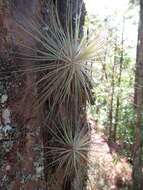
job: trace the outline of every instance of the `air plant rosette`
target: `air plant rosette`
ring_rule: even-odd
[[[49,164],[47,165],[47,169],[50,168],[55,168],[55,172],[53,173],[56,173],[56,171],[63,171],[63,179],[65,183],[68,178],[73,179],[79,179],[79,183],[83,177],[83,175],[81,178],[81,171],[82,173],[86,167],[87,170],[87,168],[90,164],[88,160],[88,152],[90,148],[91,142],[90,136],[90,132],[88,124],[84,124],[82,125],[80,121],[75,121],[75,119],[73,123],[73,119],[65,118],[64,119],[59,117],[59,118],[54,121],[53,122],[52,127],[49,127],[48,129],[51,135],[51,139],[49,141],[49,145],[46,149],[46,155],[49,159]]]
[[[47,100],[52,100],[51,113],[52,113],[55,106],[64,103],[69,104],[69,99],[73,96],[77,104],[82,102],[82,97],[91,103],[92,93],[93,81],[91,77],[91,69],[90,61],[95,60],[99,58],[100,54],[103,50],[103,41],[100,35],[90,34],[88,36],[84,34],[81,37],[80,32],[80,21],[82,6],[77,14],[73,20],[72,15],[72,11],[73,9],[70,2],[67,6],[67,12],[65,26],[63,27],[60,20],[56,6],[52,3],[47,5],[48,9],[48,22],[43,21],[39,17],[39,23],[35,22],[32,18],[26,20],[26,26],[21,24],[17,22],[18,27],[33,39],[38,44],[36,48],[30,46],[30,44],[26,44],[22,41],[17,41],[17,45],[25,49],[29,50],[30,53],[17,53],[17,57],[21,59],[29,60],[30,62],[34,61],[32,71],[40,73],[40,78],[35,82],[39,89],[39,94],[37,102],[39,106],[43,106]]]

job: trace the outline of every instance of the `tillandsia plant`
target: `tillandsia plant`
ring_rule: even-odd
[[[41,72],[40,79],[36,83],[40,88],[40,94],[38,99],[39,105],[43,105],[47,100],[52,100],[52,109],[55,105],[59,105],[66,102],[66,106],[73,95],[75,102],[75,106],[80,105],[83,97],[90,102],[91,101],[92,89],[91,70],[90,66],[89,61],[98,57],[100,52],[103,46],[103,42],[100,38],[99,35],[95,37],[96,36],[90,35],[87,39],[87,35],[80,35],[80,23],[81,9],[77,14],[73,20],[72,13],[72,6],[69,0],[67,5],[66,22],[65,26],[62,26],[59,17],[57,9],[56,4],[50,2],[47,7],[48,17],[48,23],[39,19],[40,21],[38,24],[34,22],[34,19],[27,20],[27,27],[20,24],[17,25],[27,34],[31,36],[38,44],[37,48],[33,48],[26,44],[26,45],[22,42],[17,42],[19,46],[20,46],[29,50],[31,54],[23,53],[19,54],[19,58],[27,59],[33,61],[35,61],[33,71],[37,72]],[[39,24],[41,21],[42,25]]]
[[[83,168],[87,167],[88,163],[88,153],[90,146],[91,142],[90,135],[90,130],[86,131],[87,127],[87,126],[84,125],[82,126],[80,121],[73,120],[73,119],[57,117],[53,123],[52,127],[48,128],[51,134],[51,140],[49,141],[49,145],[47,148],[47,155],[51,161],[49,163],[47,167],[51,167],[56,166],[56,170],[63,169],[64,169],[64,176],[62,177],[66,178],[75,176],[79,177],[80,173]]]

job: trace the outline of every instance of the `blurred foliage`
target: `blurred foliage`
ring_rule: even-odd
[[[124,38],[122,43],[122,34],[124,36],[124,31],[122,31],[122,27],[120,28],[112,26],[112,22],[110,17],[102,20],[97,16],[92,16],[86,19],[86,23],[87,31],[91,30],[95,32],[99,30],[103,30],[103,36],[107,41],[107,46],[101,58],[102,64],[94,64],[96,65],[91,64],[92,68],[92,74],[94,77],[95,87],[93,91],[95,98],[95,105],[89,106],[89,114],[100,124],[104,125],[105,129],[104,131],[108,134],[108,130],[110,123],[110,119],[112,119],[113,130],[114,128],[116,120],[117,99],[119,98],[118,119],[116,135],[116,141],[123,144],[123,153],[128,154],[126,155],[131,155],[131,147],[133,143],[134,137],[135,116],[134,105],[134,76],[135,60],[129,52],[133,48],[124,43]],[[121,78],[120,85],[119,82],[120,72],[121,60],[121,54],[123,58]],[[110,110],[112,110],[112,118],[110,118]],[[112,109],[111,106],[111,98],[112,100]],[[131,17],[126,19],[133,19]]]

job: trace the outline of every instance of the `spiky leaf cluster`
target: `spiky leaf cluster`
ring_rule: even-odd
[[[91,69],[89,64],[90,60],[98,57],[100,52],[103,45],[102,40],[97,36],[91,35],[88,39],[86,35],[80,36],[80,14],[76,14],[74,26],[73,23],[72,12],[72,8],[69,4],[67,14],[66,23],[64,27],[61,24],[59,17],[58,12],[55,6],[51,3],[48,7],[48,23],[42,21],[42,26],[34,22],[34,20],[27,21],[28,28],[19,24],[18,24],[21,29],[32,38],[37,42],[38,46],[37,48],[30,47],[30,44],[28,45],[18,41],[18,45],[19,45],[30,50],[31,54],[23,53],[19,55],[23,57],[23,59],[27,59],[35,62],[33,71],[37,72],[41,72],[40,78],[35,85],[40,86],[40,93],[38,101],[41,106],[48,100],[52,100],[52,108],[57,104],[61,104],[64,102],[69,103],[69,99],[73,96],[77,103],[82,101],[81,99],[83,98],[89,101],[91,100],[92,90]]]
[[[73,120],[65,119],[58,118],[53,124],[53,128],[50,127],[48,128],[50,132],[52,137],[49,143],[50,144],[47,148],[47,157],[52,158],[48,166],[49,167],[56,166],[56,169],[64,168],[64,175],[65,177],[74,175],[78,175],[80,169],[85,167],[88,163],[88,153],[90,146],[91,142],[90,135],[88,129],[85,125],[81,126],[80,122],[75,121],[73,124]]]

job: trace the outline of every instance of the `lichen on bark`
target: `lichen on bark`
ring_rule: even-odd
[[[33,100],[35,97],[34,91],[35,92],[32,81],[34,78],[33,73],[24,73],[18,72],[21,65],[25,65],[26,69],[27,62],[15,59],[15,57],[10,55],[16,47],[14,39],[18,38],[17,27],[14,19],[19,16],[20,13],[18,9],[16,13],[12,4],[16,1],[9,1],[9,4],[2,4],[7,1],[1,1],[0,26],[0,38],[2,43],[0,45],[0,53],[3,52],[4,55],[0,54],[4,58],[1,62],[0,73],[0,81],[2,85],[0,100],[3,104],[4,108],[3,106],[1,113],[1,122],[5,124],[12,122],[12,126],[16,126],[15,127],[17,131],[16,136],[12,142],[9,150],[5,153],[1,170],[0,171],[0,189],[8,189],[14,190],[22,188],[28,190],[34,190],[41,187],[39,179],[41,180],[41,176],[37,176],[37,168],[39,167],[38,163],[40,158],[40,151],[42,148],[40,145],[39,137],[40,137],[38,117],[35,116],[33,110]],[[32,9],[33,6],[37,7],[38,1],[22,1],[17,1],[18,8],[26,9],[28,5],[32,11],[27,14],[35,14],[38,9]],[[36,145],[39,146],[38,152],[35,148]],[[26,10],[25,15],[28,12]],[[34,43],[31,44],[34,46]]]

